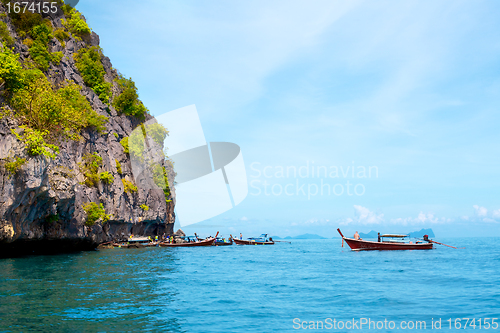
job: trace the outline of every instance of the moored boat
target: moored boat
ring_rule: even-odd
[[[215,241],[214,241],[212,245],[215,246],[225,246],[232,245],[233,243],[232,237],[228,238],[217,237]]]
[[[233,238],[233,241],[238,245],[274,245],[274,241],[272,239],[267,237],[267,234],[263,234],[259,237],[255,238],[249,238],[246,240],[241,239]]]
[[[153,241],[152,237],[130,237],[127,241],[112,243],[113,247],[126,248],[135,248],[150,247],[157,246],[159,242]]]
[[[433,243],[425,235],[423,239],[427,242],[417,241],[414,243],[410,241],[409,243],[404,242],[404,238],[409,237],[408,235],[400,235],[392,234],[378,235],[378,241],[368,241],[360,239],[348,238],[343,235],[339,229],[337,229],[342,238],[349,246],[353,251],[368,250],[427,250],[433,248]],[[389,238],[389,241],[383,240]]]
[[[186,247],[207,246],[211,246],[214,242],[216,238],[212,237],[209,237],[209,238],[202,240],[193,241],[189,241],[184,243],[175,243],[159,242],[159,246],[162,247]]]

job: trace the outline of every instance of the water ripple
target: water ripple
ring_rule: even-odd
[[[202,332],[293,331],[292,320],[296,318],[315,321],[336,318],[340,320],[363,317],[393,320],[425,320],[430,323],[431,318],[484,317],[499,317],[500,299],[500,269],[498,263],[500,252],[494,245],[498,239],[467,239],[448,240],[468,249],[462,250],[440,248],[430,251],[378,252],[354,252],[338,247],[336,240],[304,241],[260,247],[243,246],[172,249],[159,248],[143,249],[117,249],[73,254],[0,260],[0,331],[52,331],[56,326],[58,331],[131,331]]]

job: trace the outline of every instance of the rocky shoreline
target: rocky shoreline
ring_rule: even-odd
[[[10,242],[0,242],[0,258],[9,258],[30,255],[46,255],[96,250],[100,244],[105,243],[101,241],[98,242],[87,237],[81,238],[63,238],[20,239]],[[101,229],[105,236],[106,242],[117,242],[126,241],[130,235],[150,236],[153,238],[160,235],[173,233],[173,225],[162,223],[119,223],[113,222]]]

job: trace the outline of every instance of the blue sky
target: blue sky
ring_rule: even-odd
[[[245,3],[230,1],[112,1],[82,0],[77,7],[86,17],[89,24],[100,36],[105,55],[109,56],[115,68],[136,81],[141,98],[153,114],[160,114],[195,103],[208,141],[228,141],[240,144],[247,169],[250,193],[243,203],[222,215],[188,228],[203,233],[219,228],[224,232],[255,234],[267,232],[284,236],[312,232],[332,237],[339,226],[347,232],[376,230],[404,232],[432,226],[438,236],[500,235],[500,156],[499,152],[500,96],[500,4],[496,1],[315,1],[254,1]],[[379,177],[364,178],[354,177],[256,177],[267,165],[269,170],[290,167],[298,168],[307,165],[341,168],[376,166]],[[365,190],[362,195],[279,195],[264,195],[264,180],[277,192],[288,184],[320,186],[322,181],[331,185],[351,183]]]

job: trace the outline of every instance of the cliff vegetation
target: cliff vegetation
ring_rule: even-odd
[[[24,242],[35,248],[36,241],[59,241],[92,247],[99,242],[126,237],[130,234],[150,234],[170,232],[174,222],[173,203],[174,196],[168,180],[174,177],[173,169],[165,155],[151,153],[163,150],[163,142],[168,133],[166,128],[156,122],[140,99],[136,83],[115,70],[99,45],[99,37],[87,24],[82,14],[62,1],[57,1],[57,13],[7,12],[7,0],[0,1],[0,154],[0,250],[18,248],[17,244]],[[134,174],[130,156],[148,165],[150,173]],[[156,187],[142,186],[138,183],[148,183],[149,177]]]

